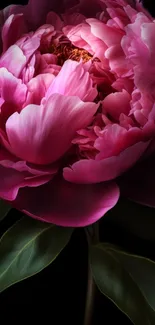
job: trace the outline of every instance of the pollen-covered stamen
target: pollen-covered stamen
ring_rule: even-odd
[[[78,62],[82,59],[84,63],[92,59],[93,57],[89,52],[83,49],[79,48],[76,47],[70,44],[62,44],[58,46],[52,45],[50,50],[51,52],[52,53],[57,56],[58,64],[62,66],[65,61],[69,59],[76,61],[78,61]]]

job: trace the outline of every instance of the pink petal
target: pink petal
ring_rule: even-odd
[[[130,103],[131,97],[127,91],[125,90],[121,91],[123,92],[117,92],[109,94],[111,95],[106,96],[102,103],[103,110],[107,113],[112,117],[117,120],[119,120],[120,114],[123,113],[127,115],[128,115],[129,112],[131,107],[130,108]]]
[[[25,172],[32,174],[32,176],[36,176],[53,175],[57,173],[58,171],[59,165],[57,164],[53,164],[48,166],[36,165],[29,163],[28,163],[25,161],[19,160],[13,155],[4,148],[1,148],[0,151],[0,165],[6,168],[10,168],[22,173]]]
[[[47,91],[47,90],[55,77],[51,74],[49,73],[45,73],[47,74],[41,74],[37,76],[36,77],[31,79],[27,85],[28,89],[28,93],[29,91],[27,98],[26,105],[31,104],[37,104],[39,105],[42,99],[45,95]]]
[[[116,44],[120,44],[122,37],[124,34],[122,31],[114,29],[115,28],[110,27],[98,20],[94,18],[91,18],[86,20],[89,25],[91,26],[91,30],[92,34],[103,41],[108,47]]]
[[[125,76],[130,76],[131,72],[132,72],[131,67],[132,69],[132,66],[129,61],[127,65],[127,63],[126,58],[120,44],[116,44],[108,48],[105,53],[105,57],[109,60],[109,65],[112,72],[117,74],[118,77]]]
[[[64,64],[58,75],[53,81],[47,92],[46,97],[49,98],[52,94],[57,93],[67,96],[78,96],[81,100],[86,101],[92,101],[96,98],[97,94],[97,90],[93,87],[93,82],[89,74],[85,69],[82,63],[83,62],[78,62],[70,60],[67,60]]]
[[[22,84],[22,81],[13,76],[10,72],[8,72],[6,68],[0,68],[0,83],[1,97],[7,102],[15,104],[20,110],[22,106],[25,101],[26,98],[27,88],[25,84]]]
[[[13,45],[1,56],[0,61],[0,68],[3,67],[7,68],[8,71],[12,73],[15,77],[19,77],[20,74],[26,63],[26,58],[22,51],[21,50],[17,45]]]
[[[71,146],[71,142],[75,135],[77,130],[87,126],[92,120],[98,106],[94,103],[84,103],[77,97],[69,97],[58,94],[53,94],[45,104],[40,106],[36,105],[28,105],[22,110],[20,114],[14,113],[7,121],[6,126],[6,130],[10,145],[14,154],[24,160],[38,164],[48,164],[60,158]]]
[[[4,68],[0,68],[0,81],[1,97],[3,101],[1,108],[0,119],[0,126],[5,129],[5,124],[9,116],[15,112],[21,110],[25,101],[27,93],[27,89],[26,85],[22,84],[22,81],[13,76],[13,75]]]
[[[16,200],[15,200],[14,204],[16,208],[37,219],[62,226],[72,226],[79,227],[86,226],[95,222],[99,219],[110,209],[116,204],[119,197],[119,190],[116,184],[111,182],[94,185],[78,185],[69,183],[61,179],[55,178],[47,184],[34,189],[31,188],[27,189],[25,188],[20,190]]]
[[[69,168],[64,168],[63,177],[68,181],[75,183],[80,183],[87,184],[100,182],[114,179],[123,173],[128,169],[132,167],[142,155],[146,149],[149,143],[147,142],[140,142],[123,151],[117,156],[113,156],[105,159],[96,161],[91,159],[89,160],[81,160],[75,163]]]
[[[1,180],[0,185],[0,197],[5,200],[13,201],[16,197],[20,188],[25,187],[36,187],[46,183],[52,178],[51,175],[47,175],[35,176],[25,173],[22,173],[10,168],[6,168],[0,165],[0,176]]]
[[[50,180],[51,180],[54,174],[56,174],[57,170],[58,170],[58,166],[51,166],[48,168],[38,167],[34,165],[29,165],[25,162],[23,161],[19,161],[5,149],[1,148],[0,151],[0,180],[1,178],[0,187],[0,197],[6,200],[7,200],[11,201],[15,199],[19,190],[19,188],[27,186],[32,187],[40,186],[40,185],[44,184]]]
[[[17,14],[19,15],[12,15],[6,20],[2,30],[3,52],[4,51],[5,51],[19,39],[23,34],[27,32],[26,26],[25,25],[24,18],[22,14]]]
[[[93,55],[101,60],[102,63],[103,61],[106,67],[107,63],[107,60],[104,55],[104,53],[107,48],[106,44],[100,39],[92,34],[90,26],[86,23],[82,23],[76,26],[66,26],[63,28],[63,32],[72,43],[74,45],[77,47],[82,48],[89,52],[89,53]]]
[[[26,58],[26,63],[31,59],[33,55],[39,47],[40,45],[40,37],[38,36],[27,35],[25,36],[22,37],[24,38],[20,38],[16,43],[18,46],[22,51]]]

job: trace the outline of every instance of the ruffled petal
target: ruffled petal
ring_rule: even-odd
[[[16,197],[19,190],[19,188],[27,186],[30,187],[35,187],[44,184],[53,178],[53,176],[57,173],[58,169],[58,165],[52,165],[47,167],[37,166],[29,164],[24,161],[20,161],[6,150],[4,148],[0,148],[0,180],[1,178],[0,187],[0,197],[4,199],[9,201],[13,201]]]
[[[31,104],[35,104],[39,105],[41,101],[45,96],[46,93],[54,78],[55,78],[53,74],[47,73],[43,73],[31,79],[27,85],[28,89],[28,93],[26,103],[26,105]]]
[[[93,82],[90,76],[90,75],[85,69],[82,63],[70,60],[67,60],[64,64],[58,75],[54,80],[47,92],[46,97],[49,98],[51,94],[57,93],[68,96],[78,96],[81,100],[86,101],[92,101],[96,98],[97,94],[97,90],[93,87]]]
[[[24,67],[26,63],[26,58],[21,49],[16,45],[13,45],[1,56],[0,61],[0,68],[3,67],[4,67],[16,77],[18,78]]]
[[[9,72],[8,72],[6,68],[0,68],[0,84],[1,96],[4,100],[5,101],[13,104],[17,107],[21,109],[23,104],[24,103],[26,98],[27,88],[25,84],[22,84],[21,80],[15,77]]]
[[[77,97],[69,97],[58,94],[54,94],[42,105],[28,105],[22,110],[20,114],[15,113],[7,120],[6,127],[6,131],[12,151],[16,156],[24,160],[37,164],[48,164],[53,162],[60,158],[71,146],[71,143],[75,135],[77,130],[87,126],[92,120],[98,106],[94,103],[84,103]]]
[[[118,92],[112,93],[105,97],[105,98],[102,103],[103,107],[103,110],[107,113],[112,117],[117,120],[119,120],[120,114],[123,113],[127,115],[128,115],[131,107],[130,106],[131,97],[129,93],[125,90],[121,91],[123,92]]]
[[[75,183],[80,183],[87,184],[100,182],[114,179],[125,172],[125,171],[133,166],[142,155],[148,146],[149,142],[140,142],[122,151],[119,155],[110,157],[102,160],[91,160],[93,159],[85,160],[81,160],[75,163],[69,168],[64,168],[63,177],[68,181]]]

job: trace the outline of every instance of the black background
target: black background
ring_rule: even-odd
[[[65,324],[82,325],[85,302],[85,297],[87,281],[87,245],[83,229],[77,229],[72,237],[70,242],[53,264],[40,273],[33,277],[11,287],[1,294],[0,299],[0,323],[5,324],[9,322],[17,324],[20,323],[38,323],[39,321],[45,324]],[[153,258],[155,258],[154,247],[151,242],[142,239],[132,235],[128,230],[116,222],[109,219],[107,214],[100,222],[100,236],[102,241],[113,243],[129,251]],[[93,325],[98,325],[102,324],[109,325],[115,323],[127,325],[132,324],[125,315],[124,315],[106,298],[96,291],[95,305],[93,319]],[[4,232],[14,221],[20,217],[20,213],[12,209],[7,218],[2,222],[1,231]],[[147,0],[144,3],[154,16],[155,12],[153,5],[153,1]],[[2,9],[13,1],[4,1],[0,3]],[[26,4],[28,1],[15,1],[21,4]]]

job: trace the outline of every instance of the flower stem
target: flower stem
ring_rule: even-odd
[[[88,254],[88,281],[87,288],[86,301],[85,312],[84,321],[84,325],[92,325],[92,320],[94,303],[96,286],[94,281],[90,264],[89,255],[89,251]],[[87,228],[86,227],[86,232],[88,244],[88,250],[90,245],[95,244],[98,242],[99,242],[99,225],[100,224],[96,223],[95,224]]]
[[[92,276],[92,272],[90,266],[88,268],[88,283],[87,288],[86,305],[85,310],[84,325],[91,325],[92,323],[93,310],[94,300],[95,288],[95,284]]]

